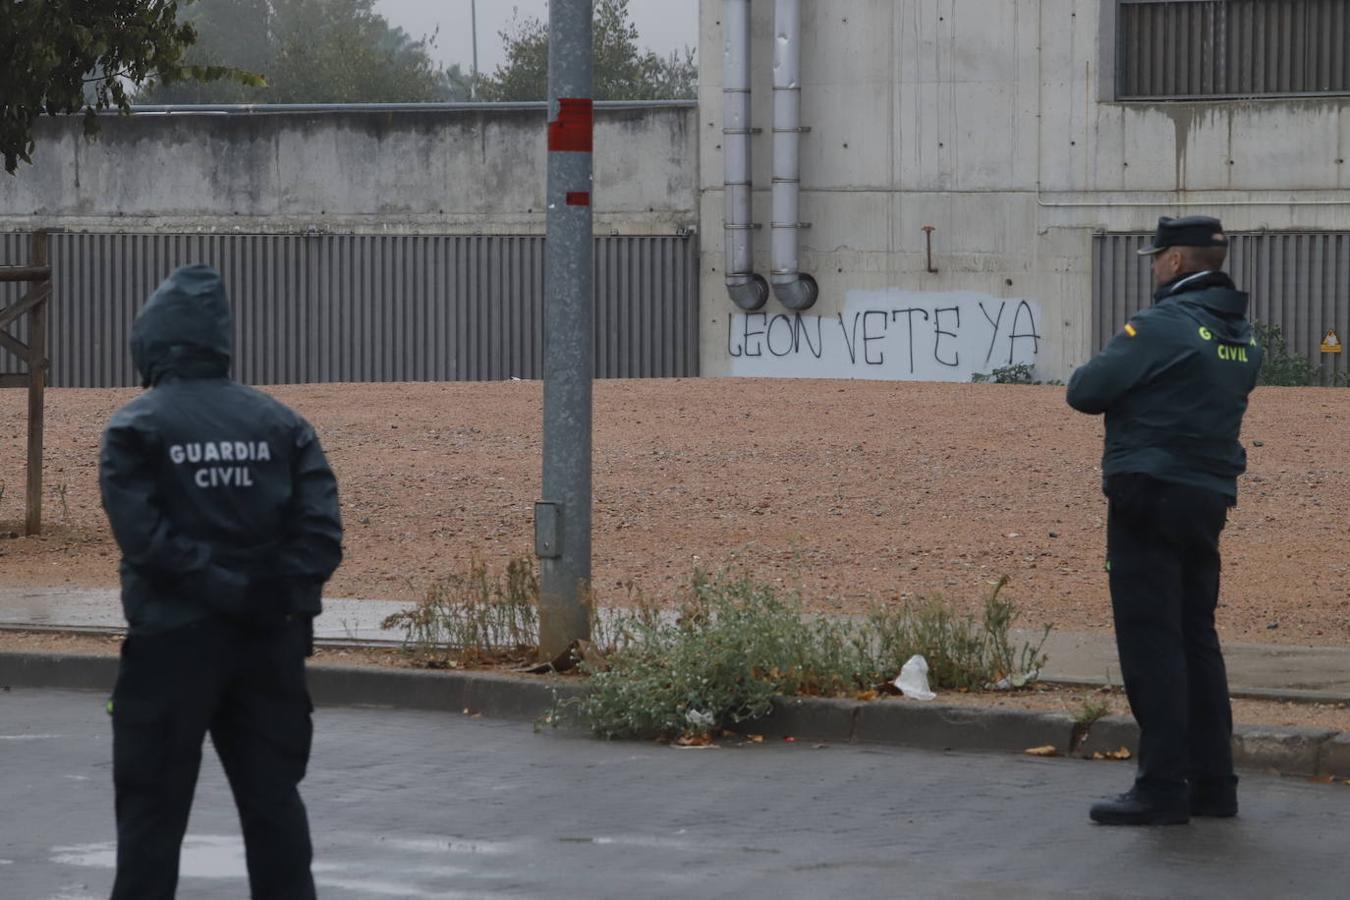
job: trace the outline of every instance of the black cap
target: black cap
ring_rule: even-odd
[[[1229,247],[1229,242],[1219,219],[1205,216],[1191,216],[1182,218],[1160,217],[1151,247],[1138,251],[1141,256],[1154,255],[1172,247],[1184,246],[1189,247]]]

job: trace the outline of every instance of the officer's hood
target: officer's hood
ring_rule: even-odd
[[[1221,272],[1207,272],[1183,277],[1159,290],[1158,303],[1172,301],[1183,305],[1196,318],[1202,321],[1219,342],[1229,344],[1250,344],[1254,332],[1247,316],[1249,301],[1249,295],[1237,290],[1230,277]]]
[[[168,376],[183,378],[218,378],[228,375],[232,351],[232,317],[225,289],[218,273],[212,267],[198,264],[179,268],[158,288],[138,314],[132,328],[131,349],[134,362],[142,377],[142,385],[147,388]]]

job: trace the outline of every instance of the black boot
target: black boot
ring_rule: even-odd
[[[1236,787],[1238,778],[1193,780],[1190,786],[1189,807],[1190,815],[1198,817],[1230,818],[1238,815],[1238,804]]]
[[[1145,798],[1133,789],[1112,800],[1098,802],[1091,807],[1090,816],[1093,821],[1105,825],[1143,826],[1185,824],[1189,822],[1189,814],[1184,798],[1166,801]]]

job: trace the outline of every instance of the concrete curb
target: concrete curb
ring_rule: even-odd
[[[0,653],[0,686],[82,690],[111,690],[115,682],[118,663],[118,657],[34,652]]]
[[[1034,747],[1053,747],[1058,755],[1086,757],[1124,747],[1137,754],[1138,728],[1130,717],[1107,717],[1095,722],[1075,745],[1076,724],[1065,714],[923,703],[894,699],[867,702],[824,698],[776,698],[770,716],[741,725],[740,731],[769,737],[840,743],[869,743],[939,750],[1020,753]],[[310,694],[319,706],[369,706],[457,713],[468,712],[494,718],[534,721],[547,712],[557,698],[576,696],[582,688],[578,680],[475,672],[452,672],[314,665],[309,667]],[[1350,734],[1302,729],[1239,726],[1234,732],[1234,754],[1237,767],[1293,775],[1350,778]],[[116,675],[117,657],[65,654],[0,652],[0,687],[111,691]]]
[[[1230,686],[1229,694],[1232,699],[1242,699],[1309,704],[1318,704],[1350,703],[1350,694],[1338,691],[1316,690],[1293,688],[1258,688]],[[1108,687],[1119,688],[1120,684],[1104,678],[1078,678],[1062,676],[1042,678],[1041,684],[1069,688],[1094,689]]]
[[[477,672],[449,672],[314,665],[308,669],[311,696],[317,706],[371,706],[430,711],[483,714],[488,717],[531,721],[540,718],[553,706],[555,699],[575,696],[581,689],[575,680],[529,676],[516,676]]]
[[[577,694],[579,686],[575,681],[475,672],[456,672],[321,665],[308,666],[308,681],[312,699],[317,706],[371,706],[460,713],[466,710],[501,718],[533,720],[552,707],[556,695],[564,697]],[[117,657],[33,652],[12,653],[0,652],[0,686],[111,692],[115,684],[118,661]]]

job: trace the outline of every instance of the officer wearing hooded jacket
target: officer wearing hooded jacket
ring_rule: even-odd
[[[320,611],[320,589],[340,563],[342,534],[335,479],[311,425],[279,402],[230,380],[232,317],[220,276],[208,266],[179,268],[154,294],[135,320],[130,345],[147,392],[114,415],[104,435],[99,468],[103,503],[121,552],[122,601],[129,626],[111,706],[118,849],[114,900],[156,900],[175,896],[179,862],[205,735],[209,732],[231,786],[240,815],[253,898],[314,898],[308,818],[298,791],[310,753],[311,709],[303,661],[312,651],[312,618]]]
[[[1231,751],[1231,711],[1225,666],[1214,622],[1220,584],[1220,535],[1237,496],[1236,479],[1246,469],[1246,454],[1238,436],[1263,357],[1246,317],[1249,300],[1222,271],[1229,244],[1218,219],[1196,216],[1161,219],[1150,249],[1156,291],[1153,306],[1134,316],[1103,352],[1071,376],[1068,404],[1086,414],[1105,414],[1104,491],[1108,499],[1108,572],[1120,663],[1128,699],[1141,731],[1137,777],[1130,792],[1091,807],[1091,819],[1107,825],[1182,824],[1192,816],[1234,816],[1238,807]]]

